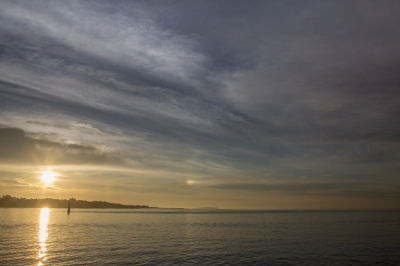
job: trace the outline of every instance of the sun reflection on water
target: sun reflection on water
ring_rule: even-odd
[[[49,215],[50,210],[47,208],[43,208],[41,209],[40,220],[40,224],[39,233],[38,238],[39,236],[39,247],[40,247],[37,260],[38,259],[39,260],[38,265],[43,265],[43,263],[46,259],[46,250],[47,252],[46,246],[46,242],[48,235],[48,229],[47,227]]]

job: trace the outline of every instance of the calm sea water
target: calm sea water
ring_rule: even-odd
[[[378,265],[400,265],[400,212],[395,211],[291,212],[196,210],[75,210],[68,216],[65,209],[0,209],[0,265],[7,265]]]

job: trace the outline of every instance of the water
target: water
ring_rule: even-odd
[[[396,211],[293,212],[239,211],[205,210],[75,210],[68,216],[65,209],[0,209],[0,265],[378,265],[400,265],[400,212]]]

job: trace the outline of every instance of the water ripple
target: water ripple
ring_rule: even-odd
[[[80,265],[374,265],[378,264],[397,265],[400,260],[397,250],[400,243],[400,212],[306,212],[222,211],[150,210],[146,211],[130,210],[76,210],[68,217],[63,209],[51,209],[45,216],[41,209],[0,209],[0,265]]]

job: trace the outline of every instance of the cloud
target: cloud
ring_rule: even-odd
[[[119,164],[123,162],[122,158],[114,155],[103,153],[94,147],[84,146],[76,144],[68,144],[60,143],[43,139],[36,139],[26,136],[25,131],[15,128],[0,128],[0,159],[4,162],[22,164],[48,165],[69,164]]]
[[[220,3],[194,3],[184,5],[144,3],[120,4],[118,8],[108,5],[99,5],[94,2],[70,4],[50,5],[37,1],[28,5],[13,5],[10,1],[3,4],[6,11],[3,32],[7,38],[3,43],[4,50],[3,59],[3,78],[15,86],[26,86],[26,90],[13,91],[13,97],[48,104],[65,112],[79,111],[94,120],[118,119],[124,124],[131,120],[137,127],[128,126],[130,131],[138,129],[148,132],[182,138],[182,133],[163,125],[163,121],[177,129],[184,129],[196,139],[204,137],[214,139],[216,133],[228,140],[235,133],[244,143],[246,136],[275,138],[278,134],[286,140],[300,136],[306,139],[317,138],[330,142],[359,139],[367,136],[379,138],[392,132],[394,139],[398,136],[399,128],[390,129],[396,122],[398,105],[396,99],[398,52],[398,38],[395,31],[385,30],[391,25],[394,16],[392,7],[380,6],[380,11],[388,16],[373,17],[375,6],[368,4],[355,14],[336,21],[336,15],[359,6],[355,4],[328,3],[324,4],[313,2],[294,5],[286,3],[274,4],[261,2],[251,7],[247,4],[227,5]],[[383,38],[360,23],[360,19],[373,28],[382,29]],[[35,29],[45,40],[32,37],[29,29]],[[323,14],[328,10],[334,13],[326,18]],[[193,10],[201,10],[200,15],[193,16]],[[361,29],[363,34],[352,38]],[[217,17],[216,10],[222,10],[222,14]],[[100,13],[88,12],[94,8]],[[241,54],[245,59],[235,60]],[[21,28],[20,23],[30,26]],[[239,19],[244,16],[246,23]],[[323,26],[331,30],[323,31]]]
[[[212,188],[223,190],[230,190],[254,192],[271,193],[280,193],[292,195],[316,195],[325,196],[329,195],[340,196],[375,196],[373,197],[382,196],[386,196],[391,197],[400,195],[400,188],[399,184],[394,184],[383,186],[376,182],[368,182],[364,181],[350,181],[340,182],[336,181],[332,182],[292,182],[267,184],[247,183],[229,183],[213,185]]]

